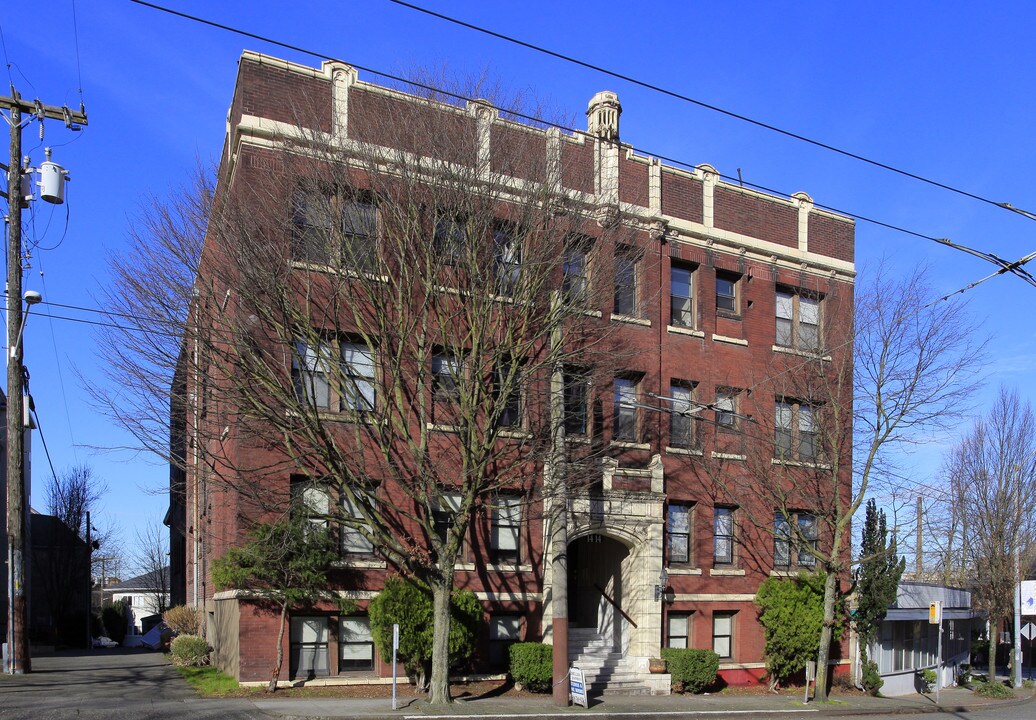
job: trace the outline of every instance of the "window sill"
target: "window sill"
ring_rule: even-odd
[[[613,313],[609,316],[612,321],[648,327],[652,325],[651,321],[646,319],[636,317],[623,314],[617,314]]]
[[[709,576],[741,577],[746,575],[745,570],[732,568],[728,569],[722,569],[712,568],[709,572]]]
[[[591,445],[591,439],[587,436],[583,435],[579,435],[573,436],[565,435],[565,443],[587,445]]]
[[[532,438],[532,434],[529,432],[524,430],[504,429],[498,430],[498,437],[505,439],[516,439],[527,440]]]
[[[581,314],[590,317],[601,318],[603,315],[602,311],[583,308],[573,305],[564,305],[571,312],[575,314]]]
[[[679,567],[668,566],[667,571],[669,576],[699,576],[703,574],[701,568]]]
[[[497,563],[485,565],[485,570],[496,573],[511,572],[532,572],[533,568],[531,564]],[[466,562],[455,564],[455,571],[461,571],[472,572],[476,570],[476,564]]]
[[[334,567],[368,569],[385,569],[388,564],[384,561],[375,559],[363,558],[342,558],[335,560],[332,564]]]
[[[742,346],[747,347],[749,343],[747,340],[720,335],[716,334],[712,334],[712,340],[717,342]]]
[[[457,434],[461,430],[460,426],[454,425],[445,425],[433,423],[426,423],[426,429],[435,432],[452,433]]]
[[[695,330],[694,329],[680,326],[667,325],[667,333],[676,334],[700,338],[704,338],[705,334],[703,331]]]
[[[746,461],[746,455],[742,454],[725,453],[712,451],[710,456],[714,459],[741,461]]]
[[[297,260],[291,260],[291,268],[328,274],[332,273],[355,279],[364,279],[382,283],[388,283],[391,279],[386,275],[357,271],[338,265],[334,265]]]
[[[812,567],[804,565],[800,565],[794,568],[788,567],[777,568],[770,571],[769,575],[772,577],[788,578],[797,576],[801,572],[806,572],[810,573],[815,571],[815,567]]]
[[[781,465],[791,467],[797,467],[813,469],[830,470],[831,468],[830,464],[811,462],[807,462],[783,458],[774,458],[770,461],[772,465]]]
[[[773,345],[772,350],[773,352],[792,355],[800,357],[823,360],[821,361],[832,362],[832,357],[820,351],[811,351],[801,350],[787,346]]]
[[[614,440],[610,442],[610,447],[623,449],[642,450],[650,450],[650,444],[646,443],[642,443]]]
[[[703,451],[699,449],[666,446],[665,450],[668,454],[692,456],[703,457]]]

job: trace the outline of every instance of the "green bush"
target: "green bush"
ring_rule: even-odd
[[[931,669],[923,669],[918,671],[917,672],[921,686],[921,691],[924,695],[930,693],[935,687],[937,680],[937,675],[935,671]]]
[[[714,683],[717,675],[719,663],[719,656],[712,650],[664,648],[660,651],[662,658],[666,660],[668,670],[672,677],[673,686],[685,692],[697,693]]]
[[[1010,698],[1014,696],[1013,691],[1000,682],[985,682],[978,685],[974,690],[976,694],[992,698]]]
[[[172,661],[175,665],[183,667],[198,667],[207,665],[209,661],[209,653],[210,649],[205,639],[198,635],[180,635],[173,639],[170,650]]]
[[[784,682],[803,671],[808,661],[816,659],[824,618],[825,573],[801,573],[791,578],[770,577],[761,584],[754,600],[759,607],[759,617],[765,632],[765,654],[767,671],[773,684]],[[838,640],[841,634],[843,613],[841,607],[835,607],[836,622],[833,639]]]
[[[878,664],[875,661],[869,660],[863,664],[861,682],[865,691],[874,696],[880,696],[880,690],[884,683],[879,670]]]
[[[521,684],[525,690],[544,693],[552,691],[552,645],[534,642],[525,642],[512,644],[509,649],[509,670],[511,677],[516,684]]]
[[[428,586],[415,580],[393,576],[387,579],[382,590],[371,602],[368,609],[374,641],[382,657],[390,657],[392,650],[392,625],[397,622],[400,626],[399,657],[409,675],[419,687],[424,687],[431,671],[431,664],[434,617],[432,595]],[[449,660],[452,668],[466,662],[474,652],[478,630],[483,620],[484,609],[472,591],[454,592],[450,606]]]
[[[128,616],[127,607],[123,599],[113,603],[109,603],[104,606],[102,610],[102,620],[107,636],[112,640],[121,645],[127,632]]]
[[[962,686],[967,685],[972,681],[972,669],[970,664],[964,663],[959,666],[957,677],[957,683]]]

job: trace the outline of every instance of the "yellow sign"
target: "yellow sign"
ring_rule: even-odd
[[[934,601],[930,602],[929,611],[929,624],[937,625],[941,624],[942,616],[942,601]]]

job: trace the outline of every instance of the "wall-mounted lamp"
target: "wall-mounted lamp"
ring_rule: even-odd
[[[665,597],[667,587],[669,578],[667,571],[663,568],[660,574],[658,581],[654,589],[654,600],[658,602],[662,601]]]

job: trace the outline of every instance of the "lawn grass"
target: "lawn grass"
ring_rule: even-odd
[[[176,667],[176,668],[189,684],[201,695],[207,697],[222,697],[232,694],[238,694],[241,689],[238,681],[234,678],[225,674],[213,666],[197,667]]]

